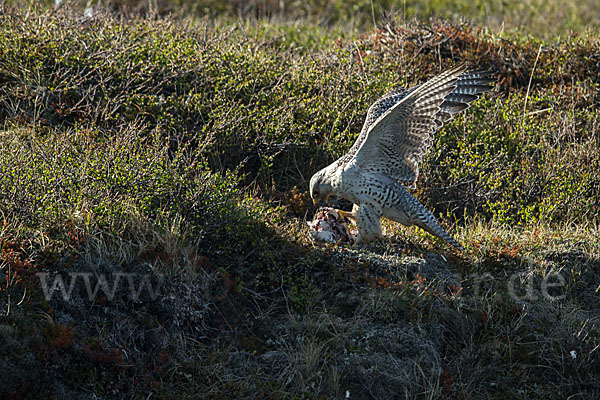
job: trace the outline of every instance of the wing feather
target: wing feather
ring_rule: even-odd
[[[369,109],[362,131],[347,156],[356,160],[357,165],[363,168],[374,168],[396,180],[406,182],[415,182],[418,176],[418,166],[432,143],[434,132],[455,114],[469,107],[470,103],[492,88],[491,83],[495,82],[492,71],[480,70],[466,72],[466,65],[460,64],[439,74],[423,84],[408,89],[400,88],[385,95],[374,103]]]

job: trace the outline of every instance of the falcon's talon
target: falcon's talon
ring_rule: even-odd
[[[356,243],[367,243],[382,235],[380,217],[386,217],[408,226],[416,225],[445,241],[460,251],[463,247],[439,225],[435,218],[403,185],[414,186],[418,176],[420,163],[433,141],[433,133],[455,114],[465,109],[482,94],[490,90],[495,79],[489,78],[494,72],[480,70],[468,72],[465,65],[461,64],[443,72],[422,84],[409,89],[397,89],[383,96],[370,107],[360,135],[348,153],[330,165],[314,174],[310,182],[311,197],[326,199],[333,195],[354,202],[353,215],[344,211],[336,210],[342,218],[353,218],[359,231]]]
[[[334,209],[341,219],[346,219],[352,222],[355,222],[356,220],[356,216],[354,212],[350,212],[338,209]]]

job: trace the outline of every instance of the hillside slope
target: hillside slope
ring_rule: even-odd
[[[499,36],[468,25],[438,20],[425,23],[392,22],[362,33],[341,33],[335,26],[314,28],[310,21],[261,20],[241,22],[196,20],[184,29],[180,19],[127,17],[105,11],[88,18],[66,7],[56,11],[5,9],[0,16],[0,217],[0,398],[256,398],[562,398],[600,396],[600,240],[598,236],[600,147],[599,116],[600,42],[592,32],[544,42],[508,34]],[[442,130],[424,163],[416,194],[468,250],[461,256],[421,231],[386,223],[387,238],[365,249],[311,244],[304,220],[314,212],[305,192],[311,174],[351,147],[370,103],[394,86],[415,84],[460,61],[498,71],[498,87]]]

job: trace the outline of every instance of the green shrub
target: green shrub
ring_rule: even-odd
[[[156,136],[141,136],[139,126],[130,126],[109,134],[96,130],[77,128],[58,130],[15,129],[3,132],[0,141],[1,174],[0,179],[0,207],[6,219],[18,221],[29,226],[49,226],[55,222],[75,218],[97,227],[120,228],[120,222],[136,216],[151,220],[184,218],[189,233],[198,234],[225,220],[243,218],[237,206],[241,196],[236,186],[238,181],[233,174],[215,175],[190,152],[183,149],[175,153],[169,152],[168,142]]]

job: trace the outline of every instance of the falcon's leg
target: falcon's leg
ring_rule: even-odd
[[[463,246],[459,243],[441,227],[434,216],[405,188],[399,183],[394,184],[393,192],[383,210],[383,215],[388,218],[407,226],[414,225],[418,226],[431,234],[440,238],[460,251],[464,251]]]
[[[382,236],[382,232],[380,220],[382,214],[381,210],[368,204],[361,204],[356,211],[356,223],[358,230],[358,236],[355,243],[367,243],[378,237]]]

